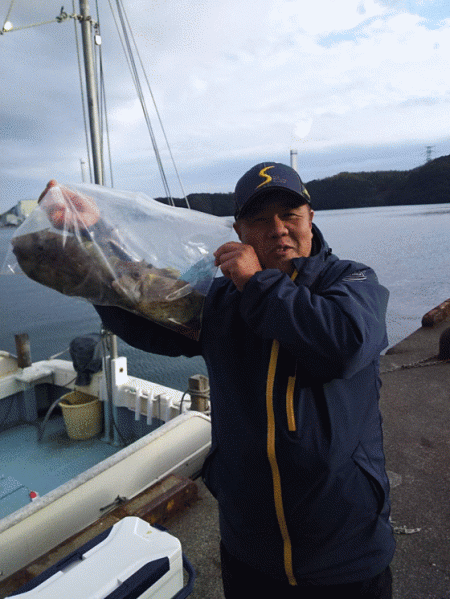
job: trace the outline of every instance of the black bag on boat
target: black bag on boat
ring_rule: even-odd
[[[102,336],[98,333],[91,333],[91,334],[74,338],[70,343],[69,350],[74,369],[77,373],[77,377],[75,381],[75,385],[82,386],[86,386],[91,383],[92,375],[102,369]]]

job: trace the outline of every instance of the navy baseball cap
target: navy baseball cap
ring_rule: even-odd
[[[298,199],[298,205],[307,204],[311,205],[311,200],[309,194],[296,170],[284,164],[273,162],[265,162],[256,165],[246,172],[236,184],[235,193],[235,203],[236,207],[235,218],[238,219],[258,198],[262,199],[262,195],[271,190],[285,190],[295,198],[293,199]]]

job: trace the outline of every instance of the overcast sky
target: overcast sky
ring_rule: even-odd
[[[450,154],[450,8],[447,0],[275,0],[123,0],[127,13],[186,193],[232,191],[238,177],[255,163],[272,159],[289,163],[290,149],[297,149],[299,171],[305,182],[347,171],[411,169],[425,162],[426,146],[433,146],[432,157]],[[21,199],[37,197],[50,177],[65,183],[81,181],[80,159],[87,159],[73,20],[8,32],[0,36],[1,67],[0,108],[1,138],[0,167],[0,214]],[[142,191],[154,197],[165,195],[150,140],[106,0],[99,0],[102,47],[115,188]],[[1,24],[8,17],[15,28],[55,18],[61,9],[61,1],[17,0],[8,16],[10,0],[0,0]],[[149,109],[173,196],[181,196],[151,104]],[[72,13],[71,0],[64,7]]]

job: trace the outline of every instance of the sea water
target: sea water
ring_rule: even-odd
[[[421,326],[421,318],[428,311],[450,297],[450,204],[427,205],[318,211],[315,215],[315,220],[335,254],[342,258],[356,260],[374,268],[381,283],[390,290],[390,298],[387,317],[389,345],[394,345]],[[100,330],[100,319],[91,305],[83,300],[67,297],[32,281],[23,275],[0,275],[0,350],[15,353],[15,333],[28,333],[33,361],[46,359],[67,349],[72,338]],[[127,356],[129,374],[185,391],[189,376],[199,373],[207,374],[202,358],[171,358],[150,354],[137,350],[118,340],[119,355]],[[0,229],[0,267],[4,261],[14,229]],[[60,357],[70,359],[68,352]]]

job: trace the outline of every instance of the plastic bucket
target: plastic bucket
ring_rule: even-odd
[[[72,439],[78,440],[89,439],[102,431],[102,405],[98,398],[78,391],[74,391],[64,395],[59,404],[61,407],[68,436]]]

